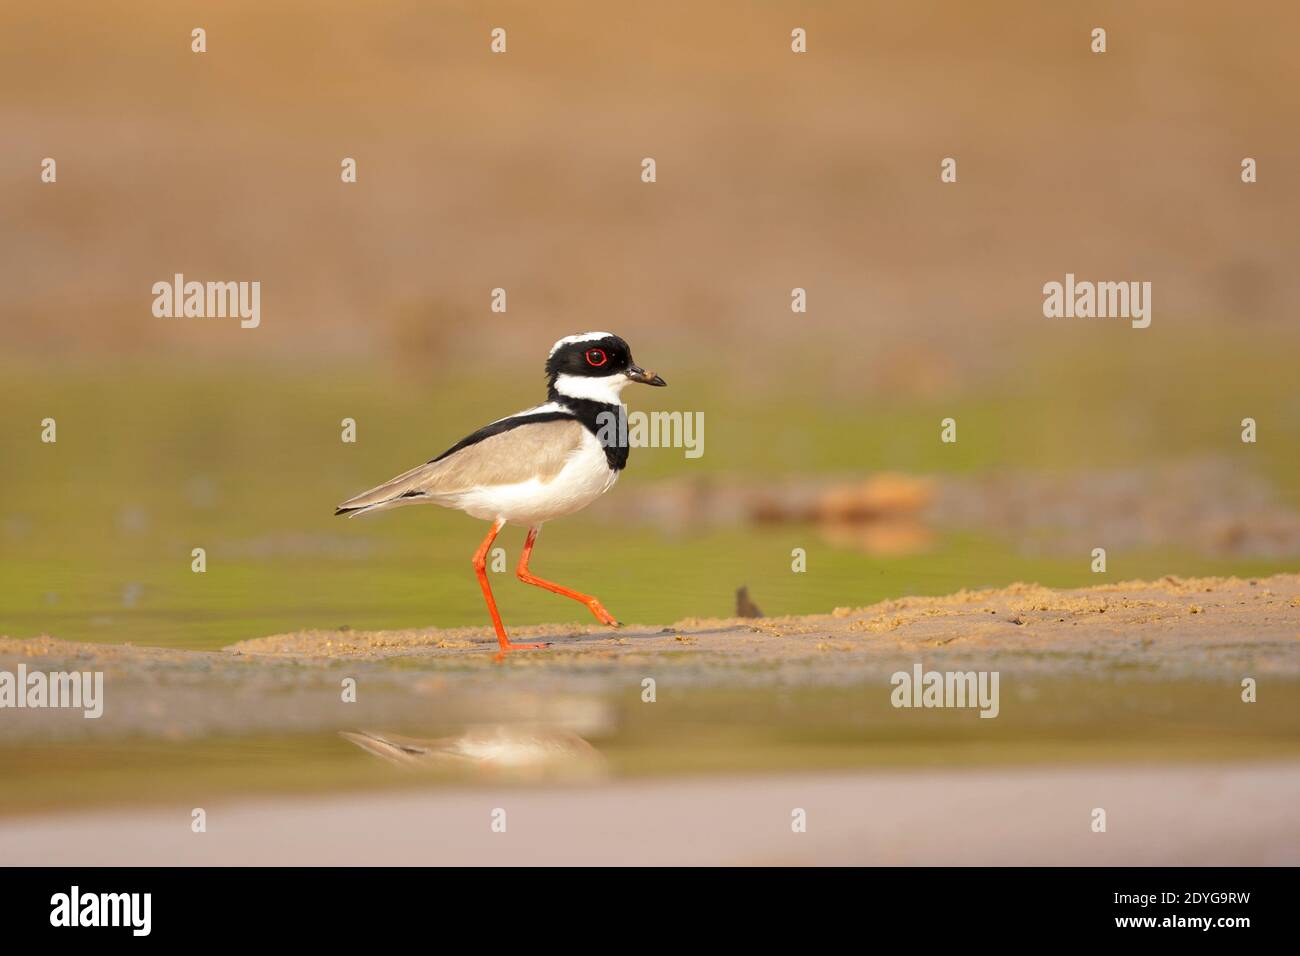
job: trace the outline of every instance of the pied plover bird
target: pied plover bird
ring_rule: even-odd
[[[487,578],[486,558],[494,540],[507,521],[526,524],[529,529],[516,573],[520,580],[581,602],[605,625],[619,626],[598,599],[532,575],[527,565],[543,521],[579,511],[612,487],[628,459],[620,391],[631,381],[664,387],[665,380],[633,363],[629,346],[622,338],[607,332],[591,332],[563,337],[551,349],[545,367],[548,380],[548,402],[496,421],[470,434],[434,459],[340,504],[334,514],[353,516],[410,504],[431,503],[463,511],[493,524],[473,557],[473,563],[502,651],[542,648],[548,644],[514,644],[508,639]]]

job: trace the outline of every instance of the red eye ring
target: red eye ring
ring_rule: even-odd
[[[588,364],[593,367],[602,367],[607,363],[608,358],[604,350],[594,348],[586,351],[584,357]]]

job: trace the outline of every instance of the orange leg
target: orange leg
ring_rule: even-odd
[[[547,643],[527,644],[514,644],[510,642],[500,616],[488,581],[486,567],[486,557],[493,542],[506,521],[498,519],[493,525],[488,534],[473,557],[473,564],[500,644],[502,655],[507,651],[521,649],[537,649],[547,647]]]
[[[528,562],[539,531],[538,527],[532,527],[529,531],[517,570],[518,578],[527,584],[534,585],[583,603],[601,623],[616,627],[621,626],[596,598],[537,577],[531,574],[528,568]]]

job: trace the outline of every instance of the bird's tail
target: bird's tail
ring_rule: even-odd
[[[363,514],[381,510],[385,510],[407,504],[413,503],[423,496],[413,496],[405,501],[400,497],[386,499],[368,504],[352,505],[346,502],[336,507],[334,516],[341,516],[356,517]]]
[[[350,506],[346,503],[336,506],[335,516],[342,516],[355,517],[369,512],[388,509],[407,502],[387,500],[368,505]]]
[[[423,486],[436,473],[437,463],[432,462],[417,467],[367,491],[353,497],[338,505],[334,514],[352,517],[365,513],[428,501],[434,497]]]
[[[471,763],[469,758],[454,752],[455,738],[445,738],[426,740],[365,731],[352,732],[340,731],[339,735],[370,753],[396,764],[408,764],[424,762],[443,762],[451,764]]]

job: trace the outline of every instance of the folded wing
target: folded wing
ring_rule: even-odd
[[[540,419],[509,419],[495,423],[473,434],[436,459],[402,474],[339,505],[335,513],[352,515],[409,504],[446,499],[467,491],[489,486],[514,484],[534,479],[547,483],[558,475],[572,454],[581,448],[585,428],[573,417],[547,417]]]

